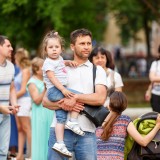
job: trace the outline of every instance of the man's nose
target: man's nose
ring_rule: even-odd
[[[88,49],[89,47],[88,43],[87,45],[86,43],[84,46],[85,49]]]

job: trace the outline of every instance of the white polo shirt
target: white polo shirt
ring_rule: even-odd
[[[67,67],[68,75],[68,83],[67,87],[75,90],[85,94],[89,94],[93,93],[93,64],[89,61],[87,61],[87,62],[81,65],[76,68]],[[83,131],[91,132],[95,132],[95,126],[86,116],[79,114],[78,119],[79,126],[80,126]],[[97,66],[96,74],[95,85],[100,84],[106,86],[107,86],[107,81],[106,74],[103,68],[99,66]],[[55,127],[56,121],[56,116],[54,116],[53,121],[51,127]]]

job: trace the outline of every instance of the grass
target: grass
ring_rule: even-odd
[[[151,107],[149,102],[147,103],[148,102],[144,103],[146,102],[142,103],[129,103],[128,106],[130,108],[142,108]]]

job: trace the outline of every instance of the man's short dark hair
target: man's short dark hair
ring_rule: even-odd
[[[8,37],[1,35],[0,36],[0,45],[2,46],[5,42],[6,39],[8,39]]]
[[[71,31],[70,38],[70,42],[71,44],[75,44],[77,37],[82,36],[90,36],[92,39],[92,33],[88,30],[84,28],[80,29],[78,29],[72,32]]]

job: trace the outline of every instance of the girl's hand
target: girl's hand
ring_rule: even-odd
[[[147,90],[145,94],[145,99],[148,103],[150,101],[151,97],[151,92]]]
[[[63,89],[62,92],[65,97],[70,98],[74,96],[74,95],[75,94],[70,91],[66,89]]]
[[[78,63],[74,61],[68,60],[66,62],[65,60],[65,65],[68,66],[73,67],[77,67],[78,65]]]
[[[160,114],[158,114],[157,117],[156,121],[156,125],[158,125],[160,130]]]

